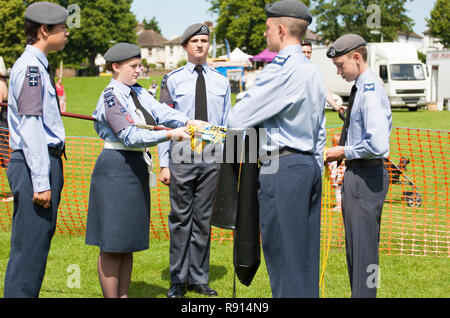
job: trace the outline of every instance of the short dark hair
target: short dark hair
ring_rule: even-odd
[[[36,43],[39,40],[38,37],[39,30],[42,25],[43,24],[36,23],[26,18],[25,17],[24,26],[25,33],[26,39],[26,44],[32,45]],[[47,25],[49,31],[50,31],[57,25]]]
[[[312,47],[312,45],[311,41],[307,40],[303,40],[301,43],[301,46],[308,46]]]

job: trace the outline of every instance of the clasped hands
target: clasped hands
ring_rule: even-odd
[[[190,134],[187,132],[190,127],[197,127],[201,128],[210,125],[208,122],[206,122],[198,120],[191,120],[187,122],[185,127],[182,127],[167,131],[166,135],[167,139],[175,141],[179,141],[190,140],[191,138]]]

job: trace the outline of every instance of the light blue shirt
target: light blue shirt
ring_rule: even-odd
[[[137,128],[134,124],[145,124],[145,120],[136,112],[136,108],[131,93],[131,89],[135,90],[139,101],[143,107],[152,115],[157,125],[162,125],[172,128],[183,127],[189,119],[183,114],[155,100],[149,92],[140,86],[136,86],[130,87],[114,79],[112,79],[109,85],[101,95],[98,102],[97,107],[92,116],[97,120],[94,124],[94,127],[101,139],[113,142],[121,142],[127,147],[147,148],[155,145],[161,142],[167,141],[166,135],[166,131],[152,131],[145,129]]]
[[[65,132],[58,105],[56,91],[52,85],[47,69],[49,63],[45,54],[34,46],[27,45],[25,51],[13,66],[10,77],[10,86],[8,100],[8,123],[10,130],[10,146],[12,150],[23,150],[26,161],[30,169],[34,193],[50,190],[49,174],[50,170],[50,160],[47,147],[63,148],[65,141]]]
[[[160,101],[171,105],[191,119],[195,119],[195,101],[196,83],[198,74],[195,70],[195,65],[189,61],[186,66],[180,68],[167,75],[163,80],[161,87],[161,96]],[[203,71],[205,80],[207,95],[207,104],[208,122],[214,125],[226,126],[228,114],[231,106],[230,91],[231,91],[228,79],[205,63],[203,66]],[[160,164],[161,167],[169,167],[169,156],[170,142],[158,145]]]
[[[320,167],[323,167],[323,153],[326,141],[325,120],[324,110],[326,101],[326,88],[323,80],[316,66],[311,63],[304,55],[300,45],[291,45],[280,51],[273,61],[262,70],[255,83],[239,103],[231,110],[228,120],[228,128],[245,129],[252,127],[257,127],[267,129],[267,133],[260,140],[260,155],[264,156],[268,151],[272,152],[287,147],[314,154]]]
[[[374,159],[387,158],[389,155],[389,142],[392,125],[392,118],[391,109],[388,97],[380,80],[375,77],[371,69],[367,69],[364,73],[359,76],[355,83],[357,90],[351,114],[347,140],[345,148],[345,156],[347,160],[360,159]]]

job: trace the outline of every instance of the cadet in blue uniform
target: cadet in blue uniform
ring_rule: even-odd
[[[47,55],[51,51],[59,51],[64,48],[68,37],[65,24],[68,16],[67,10],[55,4],[44,2],[39,2],[30,5],[25,12],[25,29],[27,44],[25,51],[12,68],[10,79],[10,87],[8,99],[8,122],[10,130],[10,144],[12,152],[7,174],[11,190],[14,196],[14,213],[12,221],[11,246],[10,254],[5,276],[4,297],[21,298],[38,298],[45,272],[48,253],[55,229],[60,196],[64,181],[61,157],[65,146],[65,132],[59,109],[57,94]]]
[[[99,246],[98,270],[101,286],[105,297],[127,297],[133,262],[133,252],[148,249],[149,240],[150,206],[149,174],[152,164],[147,148],[171,139],[178,140],[190,139],[185,126],[189,120],[185,115],[158,102],[143,88],[136,83],[142,70],[140,48],[133,44],[119,43],[108,50],[104,56],[109,70],[113,72],[113,79],[100,97],[93,116],[96,120],[95,127],[98,134],[104,141],[104,148],[97,161],[92,175],[86,234],[86,244]],[[156,125],[165,125],[176,129],[169,131],[154,131],[138,128],[137,124]]]
[[[179,160],[174,160],[171,150],[176,148],[173,143],[159,145],[159,151],[161,170],[160,179],[164,184],[169,185],[170,192],[171,212],[169,216],[170,244],[170,262],[171,286],[167,294],[169,298],[183,297],[187,283],[189,288],[201,294],[214,296],[218,293],[207,286],[209,278],[210,220],[212,209],[214,190],[217,180],[219,163],[196,162],[193,153],[189,154],[187,161]],[[194,24],[187,28],[182,36],[181,43],[189,55],[187,65],[174,71],[164,78],[160,95],[160,101],[167,104],[184,113],[190,118],[206,121],[214,125],[224,126],[230,109],[230,86],[226,77],[208,66],[206,62],[209,46],[209,30],[207,26],[202,24]],[[190,149],[189,145],[183,149]]]
[[[267,22],[265,34],[269,50],[278,53],[273,62],[265,67],[257,78],[255,84],[231,111],[228,121],[228,128],[243,129],[257,126],[266,130],[264,134],[260,133],[260,158],[262,162],[259,178],[260,185],[259,196],[262,245],[270,280],[273,297],[319,297],[320,218],[321,208],[321,171],[323,167],[322,155],[326,140],[324,111],[326,95],[326,88],[318,70],[303,54],[300,42],[312,20],[309,10],[302,2],[290,0],[286,0],[266,5]],[[273,169],[277,164],[279,169]]]
[[[339,146],[329,149],[326,156],[328,161],[341,161],[345,158],[347,167],[344,177],[342,193],[343,197],[342,207],[346,236],[347,263],[352,293],[352,297],[376,297],[379,259],[378,253],[381,215],[384,202],[389,186],[389,179],[388,174],[384,166],[383,159],[389,157],[389,141],[392,124],[391,110],[388,98],[381,82],[367,65],[367,52],[365,39],[356,34],[347,34],[335,41],[328,50],[327,56],[332,59],[337,68],[337,72],[345,80],[349,82],[355,81],[349,100],[348,111],[341,136]]]

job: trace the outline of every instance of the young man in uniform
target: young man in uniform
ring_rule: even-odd
[[[38,298],[45,271],[47,258],[56,225],[57,212],[60,200],[60,194],[64,183],[61,157],[65,148],[65,132],[59,109],[58,99],[47,56],[49,52],[63,50],[69,36],[65,26],[69,11],[55,4],[46,2],[37,2],[30,5],[25,12],[25,29],[27,44],[25,51],[15,64],[11,72],[8,111],[8,120],[10,131],[10,144],[12,152],[7,175],[14,198],[14,213],[12,221],[11,246],[10,255],[5,276],[4,297],[23,298]]]
[[[194,157],[194,153],[183,157],[187,160],[174,160],[174,154],[178,148],[176,143],[171,142],[159,145],[160,167],[161,165],[160,181],[169,186],[171,207],[169,218],[170,244],[170,266],[171,286],[167,294],[168,298],[178,298],[184,295],[187,283],[189,289],[210,296],[216,296],[217,292],[209,287],[210,219],[212,211],[213,197],[218,175],[219,163],[197,162]],[[181,44],[187,52],[188,58],[187,65],[176,70],[164,77],[161,87],[160,102],[165,103],[186,114],[189,118],[203,121],[216,125],[225,126],[229,110],[231,106],[230,97],[230,86],[226,77],[208,66],[206,62],[209,48],[209,28],[203,24],[194,24],[187,28],[182,36]]]
[[[367,53],[366,42],[361,36],[354,34],[347,34],[336,40],[330,47],[327,53],[337,68],[337,72],[345,80],[349,82],[355,82],[351,92],[347,113],[339,145],[328,150],[326,156],[327,162],[336,161],[340,162],[345,158],[347,167],[344,177],[342,193],[343,197],[342,206],[346,237],[347,262],[351,288],[353,297],[361,297],[365,298],[376,297],[379,259],[378,251],[379,247],[380,224],[383,205],[389,186],[389,178],[382,159],[389,157],[389,142],[392,124],[391,109],[387,95],[380,80],[374,75],[367,63]]]
[[[255,83],[241,101],[231,110],[228,122],[228,128],[245,129],[258,126],[260,133],[260,158],[262,162],[259,177],[260,224],[263,249],[272,290],[273,297],[280,298],[319,297],[320,218],[321,210],[321,171],[323,167],[322,157],[326,139],[324,110],[326,98],[326,90],[325,85],[317,69],[302,53],[301,40],[312,20],[309,10],[303,3],[296,0],[284,0],[266,6],[267,21],[265,34],[269,50],[278,53],[273,62],[265,67],[257,78]],[[278,161],[278,171],[272,171],[272,163]]]

